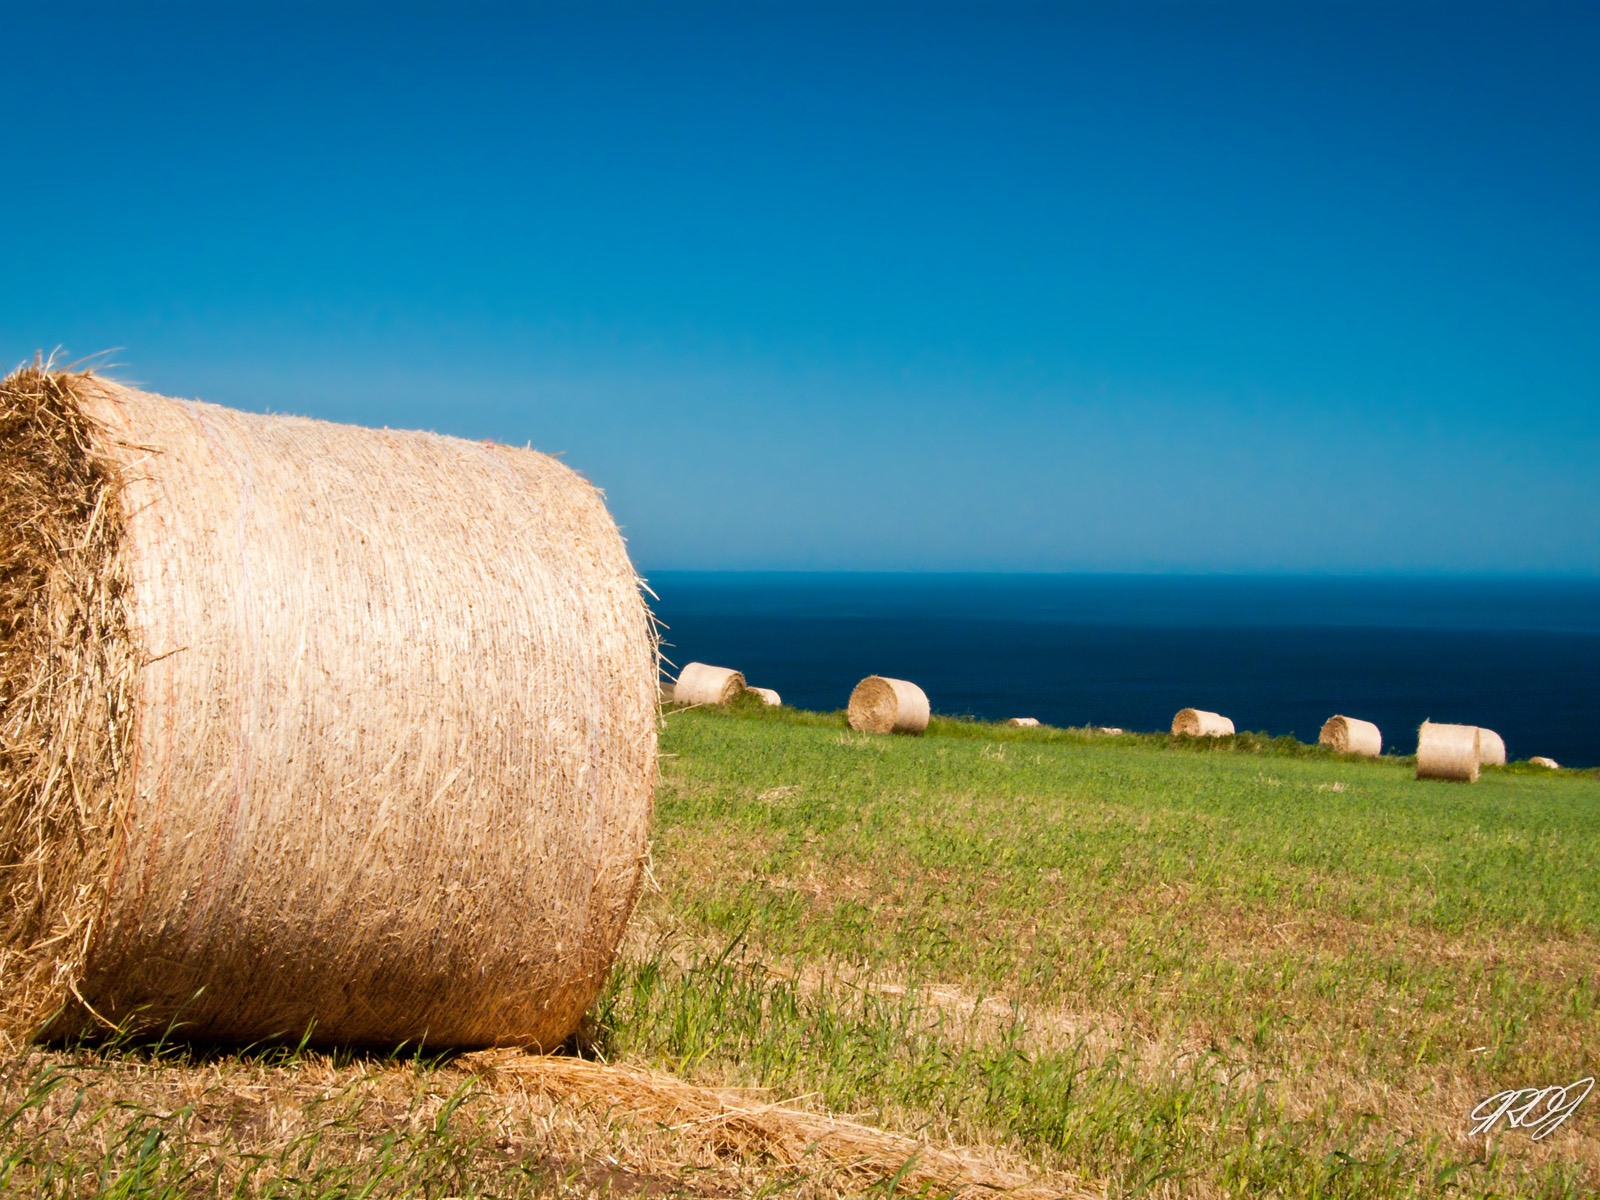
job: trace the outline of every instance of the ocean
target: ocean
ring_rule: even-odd
[[[926,574],[660,572],[649,577],[671,662],[702,661],[742,669],[751,684],[776,688],[788,705],[821,710],[842,709],[855,682],[871,673],[912,679],[925,689],[936,713],[994,719],[1030,715],[1050,725],[1165,730],[1180,707],[1211,709],[1231,717],[1238,728],[1315,741],[1323,721],[1336,712],[1377,722],[1388,753],[1413,753],[1416,728],[1424,719],[1484,725],[1501,733],[1514,760],[1543,754],[1571,766],[1600,766],[1600,581],[1452,579]]]

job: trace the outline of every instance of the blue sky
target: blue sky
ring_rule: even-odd
[[[117,347],[118,375],[160,390],[245,407],[497,438],[559,452],[605,488],[642,568],[1600,573],[1600,8],[1434,4],[776,5],[711,6],[7,5],[0,121],[11,168],[0,196],[0,352],[12,362],[60,344],[75,355]]]

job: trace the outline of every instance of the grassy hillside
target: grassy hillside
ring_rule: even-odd
[[[1521,1130],[1467,1141],[1465,1116],[1481,1100],[1506,1088],[1568,1083],[1595,1070],[1600,1030],[1600,786],[1592,776],[1492,769],[1474,786],[1415,782],[1407,762],[1357,761],[1253,739],[1169,749],[1165,737],[1112,737],[939,723],[922,739],[852,734],[838,717],[751,711],[671,714],[655,846],[655,880],[602,1013],[608,1050],[700,1078],[767,1084],[891,1126],[930,1128],[957,1142],[992,1142],[1118,1195],[1589,1195],[1600,1183],[1600,1097],[1537,1145]]]
[[[895,1189],[940,1195],[938,1146],[996,1166],[963,1179],[1016,1179],[1119,1196],[1589,1196],[1600,1187],[1600,1095],[1541,1143],[1516,1130],[1468,1140],[1466,1114],[1483,1098],[1511,1087],[1568,1083],[1595,1070],[1600,1024],[1600,781],[1590,774],[1495,768],[1476,786],[1416,783],[1406,762],[1345,760],[1295,743],[1244,736],[1216,743],[937,722],[922,739],[859,736],[834,716],[744,706],[668,715],[650,884],[582,1049],[620,1066],[578,1086],[524,1060],[125,1046],[12,1053],[0,1066],[0,1192],[58,1197],[443,1197],[647,1194],[828,1196]],[[897,1131],[929,1147],[915,1171],[827,1156],[811,1157],[812,1127],[759,1128],[772,1102]],[[688,1112],[651,1069],[703,1087]]]

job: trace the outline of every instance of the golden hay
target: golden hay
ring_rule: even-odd
[[[784,1165],[838,1169],[865,1186],[893,1180],[898,1191],[973,1197],[1002,1193],[1017,1200],[1088,1196],[1046,1186],[963,1149],[935,1146],[915,1138],[781,1103],[764,1103],[752,1089],[698,1087],[657,1072],[560,1056],[531,1055],[499,1050],[480,1052],[457,1060],[492,1086],[516,1085],[550,1098],[624,1111],[636,1119],[653,1122],[689,1138],[711,1142],[721,1153],[759,1154]]]
[[[1533,756],[1528,759],[1529,764],[1552,770],[1556,770],[1560,769],[1560,765],[1557,761],[1545,756]]]
[[[1479,729],[1473,726],[1425,722],[1420,726],[1418,738],[1416,778],[1466,782],[1474,782],[1479,778],[1480,766]]]
[[[1507,761],[1507,753],[1505,743],[1497,732],[1483,727],[1479,727],[1479,762],[1484,765],[1504,765]]]
[[[1040,722],[1036,718],[1028,717],[1012,717],[1006,723],[1008,726],[1018,728],[1035,728],[1040,727]]]
[[[682,669],[674,689],[674,702],[680,705],[720,705],[729,703],[747,688],[743,675],[737,671],[692,661]]]
[[[250,414],[137,392],[96,377],[33,366],[0,384],[0,849],[5,899],[0,925],[0,1030],[64,1035],[100,1020],[180,1021],[189,1037],[235,1041],[314,1032],[322,1043],[555,1046],[569,1035],[601,986],[639,888],[656,766],[656,653],[653,629],[622,541],[597,491],[564,465],[533,451],[430,435]]]
[[[849,699],[847,714],[849,726],[855,730],[876,733],[903,733],[920,734],[927,728],[930,718],[930,705],[927,697],[920,687],[908,681],[870,675],[855,686]]]
[[[1190,708],[1186,708],[1179,711],[1174,717],[1171,728],[1171,734],[1196,737],[1203,736],[1212,737],[1229,736],[1235,733],[1233,722],[1228,718],[1212,712]]]
[[[1382,752],[1382,738],[1380,730],[1373,722],[1337,715],[1328,720],[1322,728],[1319,738],[1320,744],[1328,746],[1338,753],[1368,756],[1380,756]]]
[[[782,705],[780,694],[774,690],[769,688],[747,686],[746,690],[760,699],[766,706],[778,707]]]

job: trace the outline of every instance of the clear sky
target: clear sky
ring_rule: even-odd
[[[362,423],[425,427],[556,450],[605,488],[642,567],[1257,571],[1600,572],[1600,5],[1422,4],[693,5],[72,5],[11,2],[1,13],[0,127],[10,168],[0,194],[0,352],[11,363],[59,345],[75,356],[114,347],[119,376],[173,394]]]

